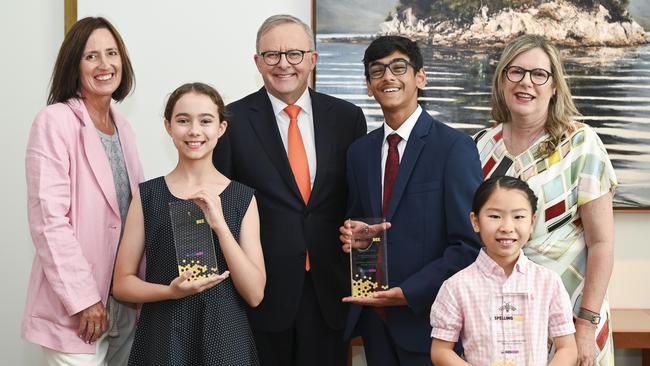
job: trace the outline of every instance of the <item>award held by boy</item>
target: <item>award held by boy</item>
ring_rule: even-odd
[[[387,234],[383,225],[384,219],[380,218],[364,218],[362,219],[351,219],[349,223],[353,223],[357,230],[353,230],[353,234],[351,240],[350,263],[351,267],[351,293],[353,297],[370,297],[375,291],[384,291],[388,289],[387,252],[386,248],[387,242]]]

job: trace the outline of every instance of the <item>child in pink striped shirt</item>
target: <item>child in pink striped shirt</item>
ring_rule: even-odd
[[[432,327],[431,359],[435,365],[512,366],[575,365],[577,353],[571,303],[559,276],[550,270],[535,264],[526,258],[521,249],[532,234],[537,198],[526,183],[517,178],[501,176],[487,179],[476,191],[470,218],[475,231],[481,236],[484,246],[475,262],[450,278],[443,284],[431,309],[430,319]],[[464,348],[464,360],[453,351],[453,346],[460,338]],[[550,335],[556,347],[555,355],[548,361],[548,341]]]

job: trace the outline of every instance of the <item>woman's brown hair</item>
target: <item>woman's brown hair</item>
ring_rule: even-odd
[[[80,84],[80,65],[84,49],[89,38],[93,31],[103,28],[109,30],[115,38],[122,63],[121,83],[112,95],[112,100],[121,101],[135,88],[135,77],[130,59],[123,41],[120,35],[111,23],[103,17],[86,17],[76,22],[66,35],[59,51],[52,75],[49,95],[47,101],[47,105],[63,102],[78,95]]]

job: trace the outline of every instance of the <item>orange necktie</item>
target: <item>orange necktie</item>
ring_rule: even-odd
[[[311,191],[310,175],[308,162],[306,152],[298,125],[298,118],[301,108],[296,105],[288,105],[284,110],[290,118],[288,133],[288,159],[296,182],[304,202],[306,204],[308,203]],[[309,253],[306,254],[305,270],[310,271],[310,266]]]

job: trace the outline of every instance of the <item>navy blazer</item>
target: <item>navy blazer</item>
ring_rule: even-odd
[[[279,332],[291,326],[300,304],[305,276],[305,251],[310,251],[311,274],[323,318],[332,329],[344,329],[348,307],[340,299],[350,294],[349,265],[348,256],[342,251],[338,230],[344,219],[348,197],[345,177],[346,154],[350,143],[366,133],[365,118],[360,108],[348,102],[310,90],[313,118],[317,164],[316,174],[309,202],[305,204],[295,181],[279,131],[271,102],[265,89],[261,89],[227,106],[229,127],[218,143],[213,155],[213,164],[225,175],[255,189],[260,218],[260,232],[267,276],[264,299],[257,308],[248,310],[251,324],[256,331]]]
[[[469,218],[473,194],[483,179],[477,149],[470,137],[434,119],[424,109],[409,136],[399,168],[386,218],[392,225],[388,231],[387,258],[389,286],[402,288],[409,306],[385,307],[386,322],[392,337],[400,348],[414,352],[429,352],[431,343],[429,315],[431,306],[443,282],[452,275],[474,261],[481,246],[478,236],[474,233]],[[378,128],[352,144],[348,152],[347,176],[349,188],[349,208],[348,217],[382,217],[381,151],[384,138],[384,128]],[[352,334],[361,311],[361,306],[353,305],[350,309],[345,334],[346,338]]]

